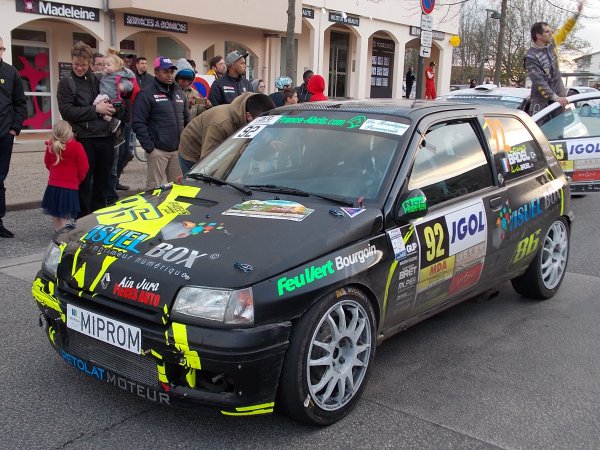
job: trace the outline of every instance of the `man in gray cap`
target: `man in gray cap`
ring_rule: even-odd
[[[215,81],[210,88],[209,101],[214,106],[225,104],[229,104],[238,96],[246,92],[252,92],[251,84],[244,76],[246,72],[246,63],[245,59],[249,53],[241,53],[238,51],[233,51],[228,54],[225,59],[225,63],[227,67],[227,71],[224,76]]]

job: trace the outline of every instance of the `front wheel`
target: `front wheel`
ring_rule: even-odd
[[[525,273],[511,281],[514,289],[519,293],[527,297],[544,300],[552,297],[558,290],[564,278],[569,254],[569,242],[570,234],[568,225],[566,219],[561,217],[552,223],[546,234],[543,245],[539,250]]]
[[[295,420],[307,423],[321,425],[329,425],[339,420],[348,414],[360,397],[368,379],[375,353],[375,318],[372,306],[364,294],[357,290],[349,288],[338,290],[323,298],[307,311],[294,326],[279,385],[279,401],[284,411]]]

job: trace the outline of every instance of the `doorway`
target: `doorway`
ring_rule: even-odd
[[[332,31],[330,35],[329,71],[328,96],[331,98],[342,98],[347,96],[348,66],[348,62],[349,44],[350,38],[348,33],[344,33]]]

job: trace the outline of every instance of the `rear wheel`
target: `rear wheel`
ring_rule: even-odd
[[[559,218],[549,227],[542,246],[539,250],[525,273],[511,281],[514,288],[517,292],[525,296],[536,299],[547,299],[552,297],[558,290],[564,278],[565,273],[568,260],[570,231],[565,218]]]
[[[343,289],[330,294],[314,305],[294,326],[279,386],[279,401],[284,411],[294,419],[302,422],[321,425],[329,425],[339,420],[349,413],[360,397],[369,377],[375,352],[375,320],[372,306],[365,296],[359,291],[351,289]]]
[[[587,117],[591,115],[591,106],[587,104],[584,104],[581,108],[581,115]]]

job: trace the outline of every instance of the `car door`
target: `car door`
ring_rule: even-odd
[[[579,94],[568,97],[569,103],[566,108],[562,108],[558,103],[554,103],[532,116],[549,141],[556,157],[559,161],[564,172],[571,180],[570,184],[572,192],[600,192],[600,91],[591,93]]]
[[[418,268],[418,281],[414,287],[414,299],[410,315],[414,317],[425,313],[455,298],[476,290],[479,282],[491,268],[485,262],[489,246],[488,239],[492,208],[487,201],[497,189],[489,153],[485,146],[480,123],[476,117],[434,120],[420,125],[421,137],[415,148],[407,187],[409,192],[419,189],[424,193],[429,211],[424,218],[412,222],[414,240],[417,244]],[[502,202],[498,200],[495,207],[501,207]]]

